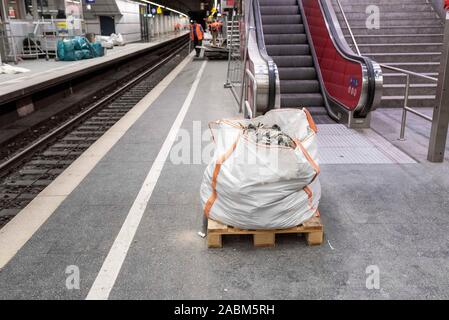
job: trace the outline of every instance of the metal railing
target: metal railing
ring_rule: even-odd
[[[257,115],[257,90],[258,90],[256,77],[253,74],[249,69],[246,69],[246,75],[252,83],[253,104],[252,108],[251,106],[248,99],[248,88],[244,88],[244,93],[245,97],[244,98],[245,109],[244,110],[243,109],[245,118],[250,117],[248,118],[253,118],[254,115]],[[249,82],[246,82],[246,84],[249,88]]]
[[[411,85],[410,78],[415,77],[432,81],[438,83],[438,79],[422,74],[399,68],[394,67],[384,64],[379,64],[382,68],[390,70],[399,73],[404,74],[406,77],[405,93],[404,98],[403,111],[401,125],[400,136],[399,140],[404,141],[405,139],[405,133],[407,121],[407,113],[409,112],[429,122],[433,122],[433,118],[422,113],[408,106],[410,94],[410,89]],[[340,0],[336,0],[339,7],[344,20],[355,48],[358,54],[361,55],[361,51],[360,50],[357,42],[342,5]]]
[[[353,33],[352,28],[351,28],[345,12],[341,4],[341,2],[340,0],[336,0],[339,7],[344,20],[347,27],[350,35],[353,42],[358,55],[361,56],[361,52],[359,48],[358,44]]]
[[[228,67],[226,81],[224,87],[230,89],[235,98],[237,102],[240,102],[240,97],[241,95],[240,90],[242,90],[242,73],[243,65],[241,59],[241,49],[240,38],[236,38],[240,36],[240,31],[239,22],[240,16],[233,11],[231,21],[227,20],[226,27],[227,36],[228,40],[227,46],[228,50]]]
[[[406,75],[406,82],[404,99],[403,110],[401,125],[400,136],[400,140],[405,141],[405,132],[407,121],[407,113],[409,112],[429,122],[433,122],[433,118],[411,108],[408,105],[410,94],[410,90],[411,84],[410,79],[412,76],[415,77],[432,81],[438,83],[438,79],[418,73],[398,68],[383,64],[380,64],[383,68],[399,73]]]

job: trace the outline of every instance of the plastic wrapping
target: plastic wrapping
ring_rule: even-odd
[[[105,52],[105,50],[101,43],[102,42],[97,41],[97,42],[92,43],[92,47],[94,51],[95,55],[95,57],[100,57],[104,56]]]
[[[307,110],[292,109],[272,110],[264,116],[250,120],[223,120],[210,124],[216,147],[213,159],[205,171],[201,190],[201,199],[205,215],[212,219],[228,225],[244,229],[258,230],[263,229],[285,229],[300,225],[317,214],[321,193],[321,188],[318,178],[319,172],[316,131],[316,126]],[[258,143],[250,139],[246,129],[249,125],[257,126],[261,124],[271,127],[276,125],[295,142],[294,148],[274,144]]]
[[[86,38],[82,37],[76,37],[72,39],[59,40],[57,44],[57,56],[60,61],[75,61],[85,59],[90,59],[95,57],[104,56],[104,50],[101,46],[101,44],[91,44]]]
[[[111,39],[115,47],[116,46],[121,46],[125,45],[125,42],[123,37],[122,34],[113,34],[115,33],[111,34]]]

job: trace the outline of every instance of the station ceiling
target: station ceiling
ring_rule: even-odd
[[[159,3],[162,5],[164,5],[179,11],[187,13],[193,11],[197,11],[201,10],[201,3],[205,3],[205,10],[210,9],[209,4],[214,1],[208,0],[153,0],[154,2]]]

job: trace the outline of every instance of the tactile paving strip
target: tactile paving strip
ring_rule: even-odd
[[[410,164],[417,162],[397,148],[381,136],[370,129],[357,130],[349,129],[346,126],[338,124],[326,124],[324,125],[318,125],[319,130],[318,139],[320,164]]]

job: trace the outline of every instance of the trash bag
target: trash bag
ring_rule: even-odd
[[[57,56],[60,61],[64,61],[65,59],[65,49],[64,42],[62,40],[58,40],[57,45]]]
[[[316,127],[310,114],[306,109],[284,109],[270,111],[264,116],[250,120],[221,120],[210,125],[215,144],[215,153],[212,161],[205,171],[200,192],[204,212],[207,217],[233,227],[255,230],[268,229],[286,229],[300,225],[317,214],[321,193],[321,188],[318,176],[320,171],[318,162]]]
[[[75,37],[71,40],[75,50],[82,50],[81,44],[82,45],[80,42],[80,37]]]
[[[90,59],[94,58],[94,55],[90,49],[85,49],[81,50],[83,55],[83,59]]]
[[[75,50],[75,59],[76,61],[84,59],[84,50]]]
[[[81,50],[90,50],[91,48],[91,46],[88,40],[84,37],[79,37],[78,41],[81,48]]]
[[[102,45],[103,48],[112,49],[114,46],[114,44],[111,38],[112,37],[104,36],[97,36],[97,41],[99,41]]]
[[[113,34],[115,33],[111,34],[111,39],[115,47],[116,46],[121,46],[125,45],[125,42],[123,36],[120,34]]]
[[[67,61],[76,61],[75,49],[75,45],[73,41],[71,40],[63,40],[64,50],[64,59],[62,59],[60,60]]]
[[[101,42],[98,41],[91,44],[94,51],[94,56],[96,57],[100,57],[104,56],[104,50],[105,50],[101,43]]]

